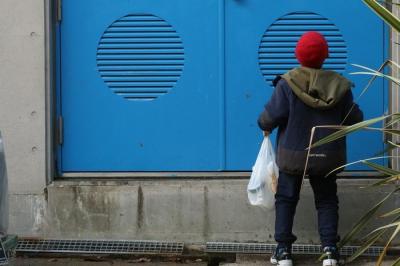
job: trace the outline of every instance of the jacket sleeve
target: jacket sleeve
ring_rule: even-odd
[[[286,124],[289,114],[289,103],[288,96],[285,91],[284,85],[283,85],[285,81],[282,80],[277,83],[277,85],[269,101],[265,106],[264,111],[260,115],[258,119],[258,124],[260,128],[264,131],[272,132],[271,131],[280,125]]]
[[[348,91],[344,97],[344,106],[343,121],[342,125],[352,125],[360,122],[363,121],[363,113],[359,107],[358,104],[353,103],[353,95],[350,89]]]

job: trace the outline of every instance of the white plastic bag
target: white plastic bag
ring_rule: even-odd
[[[247,190],[248,194],[248,198],[251,205],[264,207],[270,210],[274,208],[275,199],[274,198],[276,192],[278,179],[279,175],[279,170],[275,160],[275,154],[273,149],[272,144],[268,136],[266,136],[263,141],[255,164],[252,169],[252,173],[248,185]]]

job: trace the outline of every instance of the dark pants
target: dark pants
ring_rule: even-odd
[[[335,246],[339,239],[337,232],[338,224],[338,204],[336,176],[322,177],[310,177],[310,181],[314,194],[315,204],[318,214],[318,228],[321,241],[323,247],[328,246]],[[291,248],[292,243],[296,241],[296,237],[292,232],[293,223],[297,204],[299,199],[299,194],[301,186],[302,178],[301,176],[294,176],[280,172],[277,192],[275,196],[276,202],[275,239],[278,243],[278,246]]]

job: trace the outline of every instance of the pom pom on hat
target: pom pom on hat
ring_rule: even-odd
[[[325,59],[329,56],[328,44],[326,40],[323,35],[317,32],[310,31],[302,35],[297,44],[295,52],[296,57],[301,65],[306,67],[315,68],[321,68]]]

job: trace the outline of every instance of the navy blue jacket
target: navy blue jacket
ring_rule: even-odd
[[[289,174],[298,175],[302,175],[304,170],[307,153],[306,149],[309,144],[312,127],[320,125],[350,125],[363,121],[363,113],[356,104],[344,122],[345,117],[351,109],[353,105],[353,95],[349,88],[336,105],[329,109],[315,109],[305,104],[293,91],[286,80],[279,77],[274,81],[275,90],[269,101],[266,105],[258,120],[259,127],[263,130],[270,132],[278,127],[277,144],[277,163],[281,171]],[[346,163],[346,138],[341,139],[312,149],[307,170],[307,174],[311,176],[318,176],[325,175],[334,169]],[[314,142],[334,132],[336,130],[328,129],[317,129],[314,138]]]

